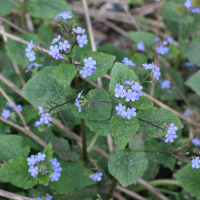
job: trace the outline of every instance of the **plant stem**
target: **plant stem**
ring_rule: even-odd
[[[21,19],[21,28],[24,30],[26,30],[26,21],[25,17],[26,11],[27,0],[25,0],[21,3],[24,4],[22,6]]]
[[[115,188],[118,181],[117,179],[113,177],[112,184],[111,182],[111,187],[107,195],[107,198],[105,199],[110,199],[112,196],[112,194]]]

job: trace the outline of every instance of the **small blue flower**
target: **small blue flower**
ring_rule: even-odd
[[[133,67],[136,65],[130,60],[127,60],[129,59],[125,57],[124,60],[122,60],[125,65],[129,65]]]
[[[191,10],[191,12],[195,13],[196,12],[200,12],[200,8],[194,8],[194,6],[192,4],[191,0],[186,0],[184,4],[187,9],[187,10]]]
[[[143,85],[142,87],[138,82],[135,82],[135,84],[133,84],[131,88],[135,91],[139,91],[138,92],[142,90],[143,89]]]
[[[41,123],[49,124],[49,121],[52,121],[52,118],[51,118],[49,113],[45,113],[47,114],[42,114],[40,120]]]
[[[200,139],[198,138],[194,138],[192,141],[192,143],[196,146],[200,147]]]
[[[135,94],[135,99],[138,100],[139,100],[139,97],[142,96],[142,92],[140,91],[136,91]]]
[[[195,67],[195,65],[191,62],[186,62],[183,64],[187,67]]]
[[[83,90],[78,94],[78,97],[75,101],[75,105],[79,108],[79,112],[81,112],[80,100],[78,99],[81,97]]]
[[[7,102],[7,106],[11,108],[12,108],[12,106],[10,102]],[[13,103],[15,103],[14,101]]]
[[[96,64],[96,61],[92,59],[94,58],[90,57],[88,59],[86,58],[84,59],[84,63],[85,67],[87,67],[91,69],[95,69],[94,68],[96,69],[96,65],[95,67]]]
[[[60,52],[59,51],[58,45],[55,45],[55,48],[54,46],[50,46],[50,48],[49,55],[51,55],[54,59],[56,55],[56,54]]]
[[[39,200],[43,200],[39,197],[35,198],[32,199]]]
[[[57,181],[58,181],[58,180],[60,176],[60,172],[56,172],[54,171],[50,176],[52,182]]]
[[[28,57],[31,62],[35,60],[36,59],[35,54],[35,52],[34,51],[30,51],[26,53],[26,57]]]
[[[91,178],[95,181],[101,181],[102,178],[101,177],[103,174],[101,172],[97,172],[94,174],[89,176],[89,178]]]
[[[40,121],[36,121],[34,126],[37,127],[42,124]]]
[[[53,197],[49,195],[45,197],[45,200],[49,200],[53,199]]]
[[[165,138],[165,142],[170,142],[170,143],[174,141],[174,138],[177,138],[177,135],[175,134],[171,134],[169,133],[165,135],[166,139]]]
[[[175,123],[171,123],[168,127],[168,131],[167,132],[169,133],[176,134],[176,132],[178,129],[178,127],[173,124]]]
[[[81,35],[83,36],[78,35],[77,37],[77,41],[80,48],[82,48],[84,44],[87,44],[88,43],[87,36],[85,35]]]
[[[72,17],[70,14],[70,12],[67,12],[65,11],[59,14],[61,18],[62,17],[64,19],[71,19]],[[57,17],[57,16],[56,15],[56,17]]]
[[[61,36],[59,35],[58,34],[57,38],[54,38],[52,44],[56,43],[61,40]]]
[[[3,111],[1,115],[4,119],[8,119],[10,116],[10,110],[3,109]]]
[[[35,159],[38,161],[44,161],[46,156],[45,154],[39,153],[35,156]]]
[[[117,110],[119,115],[121,115],[122,112],[125,111],[126,107],[124,106],[120,103],[119,102],[119,106],[116,106],[116,110]]]
[[[32,49],[34,46],[32,39],[31,42],[26,46],[30,49]]]
[[[125,81],[124,84],[132,86],[134,82],[135,81]]]
[[[168,44],[172,44],[173,42],[173,38],[168,35],[164,35],[164,36],[166,39]]]
[[[37,160],[36,160],[34,155],[31,155],[31,156],[27,158],[28,164],[29,165],[34,165]]]
[[[137,50],[142,51],[144,51],[145,47],[144,48],[144,44],[141,40],[137,45]]]
[[[162,89],[166,89],[170,88],[170,86],[171,82],[168,80],[163,80],[165,81],[161,82],[161,87]]]
[[[126,91],[121,84],[118,88],[117,86],[114,91],[115,91],[115,97],[119,98],[120,96],[121,98],[125,97],[126,93]]]
[[[57,53],[55,56],[55,58],[56,60],[61,59],[63,58],[61,53]]]
[[[159,37],[155,37],[154,40],[154,42],[160,41],[160,38]]]
[[[64,40],[64,42],[61,42],[60,40],[59,45],[59,49],[65,51],[67,51],[70,47],[70,43],[69,45],[67,40]]]
[[[72,28],[73,32],[79,34],[85,34],[85,29],[80,28],[82,27],[77,27],[77,30],[76,28]]]
[[[25,71],[26,74],[33,66],[38,67],[42,67],[42,65],[35,62],[34,62],[30,64]]]
[[[125,95],[126,99],[124,99],[128,102],[131,101],[135,101],[135,99],[136,93],[130,89],[129,88]]]
[[[31,175],[31,176],[36,177],[37,177],[38,173],[38,167],[30,166],[29,170],[27,171],[32,174]]]
[[[126,118],[129,119],[131,119],[132,115],[133,117],[137,115],[136,111],[135,113],[136,109],[134,108],[130,109],[129,107],[127,110],[127,114]]]
[[[160,70],[160,68],[155,65],[154,66],[154,67],[152,71],[153,72],[153,76],[158,80],[159,80],[159,76],[161,75]]]
[[[152,62],[152,64],[148,64],[144,63],[146,64],[142,64],[143,67],[148,70],[149,69],[153,69],[153,65],[154,66]]]
[[[22,107],[19,103],[18,106],[16,103],[15,106],[16,106],[18,111],[21,112],[22,112]],[[15,111],[14,107],[13,110],[14,111]]]
[[[82,77],[85,78],[88,76],[91,76],[93,72],[93,70],[89,68],[85,67],[83,67],[83,70],[80,70],[80,74],[82,74]]]
[[[39,113],[37,114],[41,115],[44,111],[42,107],[40,106],[37,108],[39,109]]]
[[[52,166],[54,166],[58,163],[56,158],[52,159],[51,158],[51,162]]]
[[[193,168],[199,169],[200,165],[200,161],[199,157],[196,157],[196,158],[192,160],[192,164],[193,162],[192,167]]]
[[[186,109],[184,113],[184,116],[187,117],[188,117],[194,113],[194,111],[187,109]]]
[[[168,54],[170,49],[169,47],[164,47],[163,45],[159,45],[157,48],[157,53],[163,55]]]

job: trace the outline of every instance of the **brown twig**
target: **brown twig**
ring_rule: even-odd
[[[113,147],[113,140],[111,134],[108,134],[107,137],[107,142],[109,150],[109,154],[110,153],[112,152],[114,148]]]
[[[9,199],[18,200],[34,200],[32,198],[26,197],[20,195],[5,191],[0,189],[0,196],[5,197]]]

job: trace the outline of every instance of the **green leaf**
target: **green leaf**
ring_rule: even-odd
[[[27,48],[27,45],[21,43],[10,39],[9,38],[5,45],[6,50],[8,55],[13,62],[19,65],[23,65],[23,67],[27,67],[28,66],[30,62],[26,55],[25,49]],[[35,43],[39,42],[38,36],[36,34],[32,33],[28,33],[20,35],[20,39],[21,38],[25,40],[30,41],[32,40]]]
[[[63,54],[63,57],[67,59],[70,57],[73,58],[75,53],[75,51],[71,51],[66,54]]]
[[[66,140],[62,138],[53,138],[55,139],[51,140],[52,146],[52,150],[59,155],[61,159],[65,161],[70,160],[76,162],[79,160],[79,156],[76,152],[72,152],[70,148],[69,142]]]
[[[143,152],[134,151],[130,149],[123,149],[125,150],[117,151],[116,151],[112,154],[111,155],[108,162],[108,167],[109,171],[120,183],[124,187],[126,187],[132,184],[137,181],[138,178],[142,176],[147,167],[148,163],[148,160],[145,153]]]
[[[84,59],[87,58],[92,57],[96,62],[96,69],[92,75],[85,78],[85,79],[89,81],[91,80],[96,81],[97,79],[98,78],[106,74],[109,68],[110,69],[113,65],[114,60],[115,62],[115,56],[110,55],[108,54],[104,54],[104,53],[89,51],[91,52],[87,52],[82,55],[81,59],[82,63]]]
[[[90,130],[95,132],[97,134],[103,136],[105,136],[112,132],[110,125],[110,119],[102,121],[88,120],[90,119],[86,120],[87,125],[90,129]]]
[[[196,73],[187,80],[185,84],[190,87],[192,87],[190,88],[194,91],[200,96],[200,86],[199,88],[200,82],[200,71],[199,71]]]
[[[144,44],[145,50],[149,49],[153,49],[151,48],[155,45],[151,45],[153,44],[154,37],[155,39],[155,34],[147,32],[139,31],[135,32],[131,31],[130,33],[129,31],[128,38],[129,38],[135,42],[137,45],[141,40]]]
[[[146,110],[140,110],[137,116],[138,119],[141,119],[158,126],[162,128],[163,128],[167,127],[161,124],[168,123],[173,123],[180,129],[183,127],[179,118],[174,114],[166,109],[153,107]],[[139,131],[144,134],[146,133],[151,137],[160,137],[165,135],[166,133],[156,127],[152,126],[152,125],[145,122],[139,120],[140,126]],[[158,134],[160,135],[157,135]]]
[[[132,106],[137,109],[148,109],[152,107],[153,107],[153,102],[146,97],[145,96],[141,96],[140,98],[139,96],[139,100],[133,102],[129,102],[131,106]],[[123,103],[128,103],[124,101]]]
[[[70,11],[70,10],[67,4],[64,0],[55,0],[57,1],[51,0],[30,0],[28,6],[28,10],[30,14],[32,17],[47,18],[52,18],[56,17],[56,15],[64,11]]]
[[[196,169],[192,168],[191,164],[189,164],[180,169],[174,176],[178,181],[185,191],[189,193],[192,196],[197,197],[195,198],[200,199],[200,192],[199,188],[200,178],[200,169]]]
[[[1,121],[0,124],[0,129],[1,127],[0,134],[4,135],[2,134],[7,133],[7,131],[9,131],[11,127],[11,126]]]
[[[76,191],[75,191],[71,193],[66,196],[61,197],[59,200],[84,200],[82,199],[87,200],[94,200],[95,197],[97,197],[97,191],[93,189],[88,188],[84,188],[84,189]]]
[[[5,0],[5,1],[3,0],[1,1],[0,2],[0,15],[5,16],[10,13],[12,8],[17,7],[18,7],[19,3],[18,5],[18,0]]]
[[[198,45],[200,42],[200,36],[198,35],[195,36],[191,39],[193,40],[180,40],[180,49],[181,51],[189,60],[190,61],[198,66],[200,66],[200,58],[198,53],[200,50],[200,46]]]
[[[38,116],[38,111],[37,111],[33,109],[23,108],[22,112],[21,113],[23,116],[26,122],[27,123],[28,123],[34,118]],[[17,118],[17,124],[23,125],[23,124],[20,118]]]
[[[46,156],[44,162],[46,164],[47,168],[51,168],[52,167],[51,162],[53,151],[52,150],[52,145],[50,142],[45,148],[44,153]],[[39,182],[40,183],[46,185],[48,185],[50,178],[50,176],[51,172],[49,171],[46,175],[42,175],[41,173],[38,174],[37,179]]]
[[[0,155],[1,159],[5,162],[7,162],[11,159],[15,159],[19,157],[24,158],[26,159],[29,153],[30,149],[29,147],[24,144],[21,137],[17,135],[0,135]]]
[[[8,163],[2,167],[0,169],[0,179],[7,181],[18,187],[20,187],[24,189],[32,188],[33,186],[37,185],[37,181],[36,178],[32,177],[28,170],[31,167],[27,164],[27,160],[22,158],[18,158],[13,160],[8,161]]]
[[[122,149],[124,149],[127,143],[131,141],[132,137],[136,132],[139,128],[139,124],[137,118],[132,117],[131,119],[123,118],[121,116],[117,115],[111,119],[111,123],[112,135],[114,136],[116,145],[117,145]]]
[[[75,69],[74,65],[72,64],[70,64],[65,62],[61,64],[54,69],[54,72],[53,77],[58,80],[58,82],[62,84],[66,87],[67,85],[71,84],[71,82],[75,76],[77,72]]]
[[[108,119],[110,116],[111,111],[112,107],[112,104],[109,103],[95,102],[90,105],[93,107],[89,108],[87,103],[85,106],[81,106],[81,111],[80,113],[78,107],[74,104],[72,108],[72,112],[76,117],[89,119],[92,120],[102,121]],[[90,96],[89,93],[91,93],[99,100],[103,101],[107,101],[111,102],[110,96],[109,96],[108,92],[105,91],[107,90],[99,89],[93,89],[92,91],[91,89],[85,97],[88,100],[96,100],[95,98]]]
[[[62,169],[61,175],[58,181],[54,182],[50,182],[50,184],[51,188],[56,190],[58,193],[63,194],[68,194],[76,189],[83,188],[90,185],[96,183],[91,179],[89,178],[89,174],[90,174],[88,169],[84,167],[82,163],[80,162],[76,163],[68,161],[66,162],[58,160],[60,162]],[[84,174],[87,173],[87,175]]]
[[[50,66],[52,67],[46,67],[39,71],[34,77],[29,80],[23,88],[22,91],[26,98],[33,104],[38,107],[38,106],[45,105],[46,107],[50,107],[44,102],[47,101],[52,101],[58,104],[61,104],[67,101],[65,100],[68,90],[68,88],[66,88],[55,79],[54,80],[53,75],[54,67]]]

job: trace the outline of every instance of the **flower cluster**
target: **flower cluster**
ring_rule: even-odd
[[[167,45],[169,45],[173,43],[173,38],[167,35],[164,36],[165,40],[163,41],[161,42],[163,43],[159,43],[157,47],[157,53],[163,55],[168,54],[170,49]],[[155,37],[154,42],[157,42],[161,40],[159,37]]]
[[[52,174],[50,176],[52,182],[57,181],[58,181],[59,177],[60,177],[60,173],[62,170],[61,166],[60,168],[60,163],[56,161],[58,160],[55,158],[53,159],[51,159],[51,165],[53,166],[53,170],[54,170]]]
[[[194,138],[192,141],[192,143],[196,146],[200,147],[200,139],[198,138]]]
[[[77,36],[77,41],[80,48],[84,47],[82,46],[88,43],[87,35],[83,34],[82,36],[80,35]]]
[[[92,59],[94,58],[90,57],[87,59],[86,57],[84,60],[84,66],[82,70],[80,70],[80,73],[84,79],[85,78],[88,76],[91,76],[94,71],[95,69],[96,71],[96,67],[95,64],[96,66],[96,61]]]
[[[26,57],[28,57],[31,62],[36,59],[35,54],[35,53],[32,49],[34,46],[32,39],[31,42],[28,44],[26,49],[24,50],[28,53],[26,53]]]
[[[168,127],[167,134],[164,136],[166,137],[165,142],[173,142],[175,137],[176,139],[177,137],[176,132],[178,129],[178,127],[173,124],[175,123],[171,123]]]
[[[188,117],[193,114],[194,114],[194,111],[189,109],[186,109],[184,113],[185,118],[186,117]]]
[[[43,113],[44,111],[42,107],[40,106],[39,108],[38,106],[39,112],[38,114],[41,115],[40,121],[36,121],[34,126],[37,127],[42,124],[46,124],[51,125],[50,122],[51,120],[52,122],[52,118],[51,118],[49,113]]]
[[[165,81],[161,82],[161,87],[162,89],[166,89],[170,88],[170,86],[171,82],[168,80],[163,80]]]
[[[160,72],[160,68],[153,64],[154,63],[149,64],[145,64],[147,63],[141,65],[145,68],[143,69],[149,70],[147,69],[152,69],[152,71],[154,78],[156,78],[158,81],[161,74]]]
[[[25,71],[25,73],[29,73],[27,72],[30,71],[30,70],[33,66],[38,67],[42,67],[42,65],[35,62],[34,62],[30,64]]]
[[[89,178],[91,178],[95,181],[101,181],[102,178],[101,177],[103,174],[100,172],[96,172],[95,174],[91,175],[89,175]]]
[[[200,161],[199,157],[197,157],[193,159],[192,162],[192,168],[194,168],[199,169],[200,165]]]
[[[116,108],[117,112],[118,110],[118,115],[119,115],[123,118],[131,119],[132,115],[134,118],[137,114],[135,111],[137,110],[134,108],[127,108],[127,111],[126,108],[127,107],[123,106],[120,102],[118,107],[117,105]]]
[[[15,102],[12,103],[15,105],[19,112],[22,112],[22,106],[20,104],[16,104]],[[7,102],[7,106],[14,109],[12,110],[15,111],[15,110],[12,106],[10,102]]]
[[[143,50],[145,49],[143,41],[140,41],[137,45],[137,50],[141,51],[145,51]]]
[[[60,18],[67,19],[71,19],[72,17],[70,14],[70,12],[67,12],[65,11],[57,15],[56,16],[54,19],[59,19]]]
[[[79,100],[81,96],[83,91],[82,91],[78,94],[78,98],[76,99],[75,100],[75,105],[79,108],[79,112],[81,112],[81,104],[80,106],[81,100]]]
[[[191,10],[191,12],[195,13],[195,12],[199,13],[200,12],[200,8],[196,8],[192,5],[192,1],[190,0],[186,0],[184,4],[184,6],[188,9],[186,10]]]
[[[125,65],[129,65],[130,66],[135,67],[135,62],[134,64],[131,60],[127,60],[129,59],[125,57],[122,61]]]

